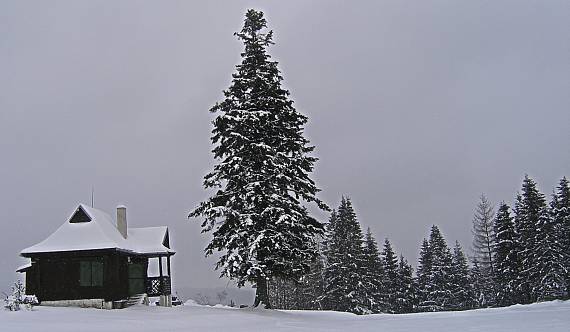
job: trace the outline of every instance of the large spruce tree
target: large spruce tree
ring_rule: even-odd
[[[266,48],[272,44],[273,31],[266,31],[266,21],[261,11],[247,10],[243,29],[235,34],[244,44],[241,64],[237,65],[230,87],[224,91],[224,99],[209,110],[217,115],[213,122],[212,140],[214,157],[218,162],[210,173],[205,176],[204,187],[216,189],[214,194],[190,213],[190,217],[203,216],[204,220],[202,224],[203,232],[213,232],[213,238],[205,250],[207,256],[217,251],[222,252],[216,266],[222,275],[236,280],[239,287],[248,282],[257,286],[255,306],[262,304],[270,308],[267,292],[267,279],[274,277],[296,280],[309,270],[309,264],[316,256],[314,237],[323,232],[323,225],[309,214],[302,202],[316,203],[320,209],[327,209],[326,205],[315,196],[319,190],[309,176],[317,159],[310,155],[314,148],[302,134],[308,118],[298,112],[289,98],[289,92],[281,86],[282,78],[276,62],[271,60]]]

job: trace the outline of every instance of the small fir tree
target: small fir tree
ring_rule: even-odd
[[[469,268],[467,259],[458,241],[456,241],[453,252],[452,263],[451,269],[452,273],[451,277],[452,281],[452,301],[451,308],[454,310],[465,310],[470,308],[471,304],[471,299],[473,298],[469,278]]]
[[[540,282],[540,267],[539,257],[535,251],[539,246],[537,242],[540,237],[537,231],[540,223],[542,223],[543,218],[547,218],[547,210],[546,200],[543,194],[539,192],[535,182],[527,175],[523,181],[522,192],[517,198],[514,211],[515,216],[514,218],[519,249],[519,256],[521,266],[519,276],[517,280],[517,286],[521,303],[530,303],[536,301],[537,297],[537,287]]]
[[[368,228],[365,236],[364,249],[365,268],[366,276],[365,284],[368,289],[369,298],[368,298],[370,310],[375,313],[380,312],[384,306],[383,297],[383,292],[385,285],[385,280],[384,265],[375,239],[371,232],[370,228]]]
[[[420,249],[418,266],[417,273],[417,303],[419,311],[431,311],[432,304],[429,298],[429,290],[428,286],[432,269],[432,256],[428,240],[424,238]]]
[[[416,290],[415,289],[415,284],[413,276],[413,269],[411,266],[403,256],[400,256],[398,268],[398,276],[396,285],[395,308],[395,313],[410,313],[414,311],[415,297]]]
[[[450,308],[452,300],[452,285],[451,274],[452,256],[449,248],[447,245],[445,240],[438,227],[434,225],[430,234],[429,245],[432,257],[431,266],[431,271],[429,278],[428,286],[430,302],[432,305],[431,311],[441,311]]]
[[[325,277],[325,287],[323,301],[327,305],[327,309],[350,312],[357,314],[366,314],[371,312],[368,300],[370,296],[365,284],[366,269],[363,248],[363,235],[350,199],[343,197],[337,213],[332,213],[325,254],[326,258]]]
[[[31,302],[26,302],[25,287],[21,280],[17,280],[12,287],[12,294],[6,296],[4,300],[5,304],[4,307],[11,311],[19,311],[22,305],[30,304],[29,309],[31,308]],[[35,295],[34,298],[35,300]],[[36,304],[38,303],[33,303]]]
[[[382,256],[384,265],[384,286],[383,301],[385,305],[383,312],[390,313],[397,313],[397,307],[396,298],[398,287],[398,259],[394,252],[390,242],[388,238],[385,239],[384,247],[382,252]]]
[[[550,206],[552,221],[559,233],[558,236],[562,250],[562,258],[564,269],[566,272],[565,276],[566,288],[566,296],[570,295],[570,184],[566,177],[563,177],[560,181],[556,191],[553,195]]]
[[[536,297],[536,300],[541,301],[556,299],[560,299],[566,297],[566,278],[564,236],[563,225],[558,218],[554,218],[553,209],[555,197],[551,203],[551,210],[543,212],[539,218],[536,233],[534,256],[533,260],[537,265],[533,267],[537,282],[534,286],[532,290]]]
[[[429,242],[424,239],[420,253],[420,259],[418,269],[418,296],[419,298],[418,311],[440,311],[445,310],[451,307],[452,299],[452,281],[451,277],[452,271],[452,258],[450,250],[445,241],[438,227],[433,224],[430,234]]]
[[[473,265],[470,270],[470,286],[472,291],[471,306],[474,308],[483,308],[487,307],[487,300],[485,297],[485,284],[486,282],[483,276],[478,262],[476,258],[473,261]]]
[[[495,269],[494,280],[496,287],[496,301],[497,305],[506,306],[517,303],[518,297],[517,283],[520,266],[517,253],[518,249],[517,238],[515,231],[515,226],[511,215],[509,206],[503,202],[499,206],[494,222],[494,229],[496,236],[496,242],[494,250],[495,254],[494,261]]]

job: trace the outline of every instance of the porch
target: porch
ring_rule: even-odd
[[[160,297],[159,305],[168,307],[172,306],[172,291],[171,268],[171,255],[161,255],[154,257],[148,257],[150,263],[150,259],[155,258],[158,260],[158,276],[147,276],[145,284],[145,290],[148,297]]]

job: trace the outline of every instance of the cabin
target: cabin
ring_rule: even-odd
[[[41,305],[94,307],[110,309],[124,307],[149,297],[160,297],[159,303],[163,306],[172,306],[171,287],[171,257],[176,253],[170,247],[169,233],[167,226],[138,228],[128,228],[126,207],[122,206],[117,207],[115,224],[111,217],[104,212],[81,203],[63,224],[52,234],[43,241],[21,251],[20,255],[30,259],[30,263],[16,270],[26,275],[26,294],[35,294]],[[156,265],[156,261],[150,260],[158,260],[158,276],[149,276],[149,261]]]

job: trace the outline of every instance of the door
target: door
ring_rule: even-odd
[[[146,293],[146,288],[145,284],[146,278],[146,265],[142,262],[132,262],[128,264],[129,288],[129,296],[137,294]]]

